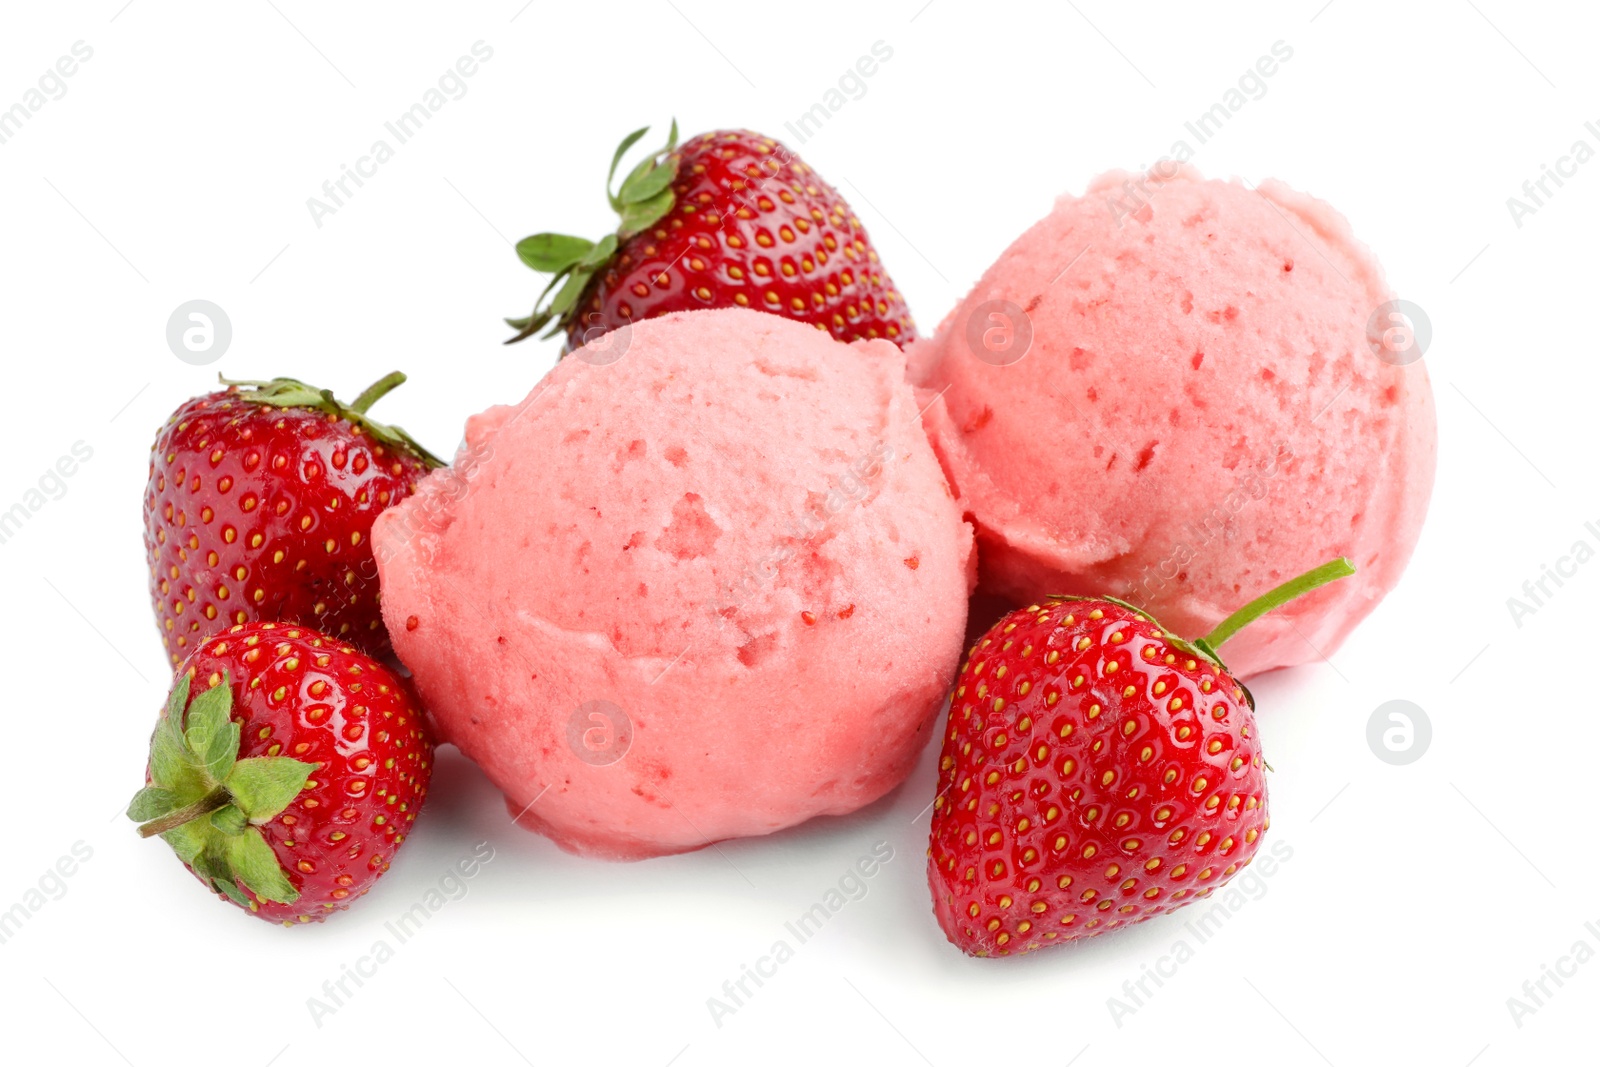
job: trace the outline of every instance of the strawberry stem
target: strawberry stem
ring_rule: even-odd
[[[138,826],[138,832],[141,838],[146,838],[167,832],[193,820],[208,815],[232,802],[232,798],[224,787],[218,786],[195,802]]]
[[[394,371],[374,383],[361,393],[348,407],[357,414],[365,415],[374,403],[395,388],[406,381],[406,377],[402,372]]]
[[[1328,562],[1277,587],[1244,605],[1226,618],[1196,644],[1212,653],[1240,630],[1262,616],[1291,601],[1330,582],[1356,574],[1356,569],[1348,559],[1341,557]]]

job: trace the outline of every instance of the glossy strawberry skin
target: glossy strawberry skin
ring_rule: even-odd
[[[903,345],[915,338],[915,328],[907,307],[855,213],[834,188],[779,142],[750,131],[713,131],[688,140],[676,151],[679,161],[672,210],[657,223],[624,242],[608,266],[590,284],[567,331],[567,351],[620,326],[677,311],[736,306],[764,310],[816,325],[842,341],[881,337]]]
[[[426,795],[433,762],[432,742],[409,685],[382,665],[345,643],[300,626],[251,622],[205,640],[183,666],[198,691],[227,674],[234,696],[232,718],[241,724],[240,758],[282,756],[319,764],[306,786],[284,811],[259,827],[300,898],[291,904],[260,900],[240,883],[253,915],[287,925],[318,921],[364,894],[385,871],[413,825]]]
[[[943,747],[930,838],[929,878],[936,917],[951,942],[973,956],[1006,956],[1104,932],[1174,910],[1213,891],[1251,860],[1268,825],[1264,768],[1249,696],[1226,672],[1133,610],[1111,602],[1062,599],[1011,612],[974,645],[956,683]]]
[[[153,445],[144,505],[145,544],[153,606],[170,661],[176,665],[207,636],[244,621],[271,620],[302,623],[343,639],[377,656],[388,652],[369,531],[378,513],[411,493],[428,468],[421,458],[405,449],[377,441],[347,420],[317,410],[278,407],[246,400],[233,387],[188,401],[173,414]]]

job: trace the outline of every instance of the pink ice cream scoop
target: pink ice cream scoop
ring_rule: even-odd
[[[1419,535],[1435,474],[1436,432],[1432,393],[1403,309],[1396,312],[1375,260],[1332,207],[1271,181],[1256,188],[1203,179],[1189,167],[1169,166],[1164,177],[1109,173],[1079,198],[1067,197],[1005,251],[938,331],[908,356],[929,408],[924,418],[961,507],[977,528],[981,588],[1024,604],[1050,593],[1112,594],[1144,607],[1181,636],[1199,637],[1251,595],[1336,556],[1350,557],[1360,571],[1258,622],[1228,645],[1228,664],[1243,676],[1328,655],[1398,580]]]
[[[460,747],[501,788],[519,821],[573,851],[624,860],[691,850],[723,838],[769,833],[821,814],[846,814],[881,796],[905,779],[959,664],[974,546],[926,438],[900,350],[885,340],[844,345],[808,326],[758,312],[732,309],[679,313],[625,327],[567,356],[521,403],[473,417],[455,466],[426,478],[417,494],[384,514],[374,529],[386,620],[442,737]]]

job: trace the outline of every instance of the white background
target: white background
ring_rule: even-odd
[[[293,1064],[322,1062],[1050,1064],[1199,1063],[1491,1065],[1591,1060],[1600,960],[1586,965],[1518,1028],[1505,1002],[1600,922],[1593,840],[1598,562],[1586,565],[1518,628],[1505,602],[1600,524],[1589,427],[1600,382],[1593,325],[1600,161],[1591,162],[1518,228],[1505,202],[1600,121],[1595,15],[1578,4],[1316,1],[1241,4],[861,2],[773,6],[711,0],[601,4],[340,5],[102,0],[7,6],[0,18],[0,109],[12,105],[79,39],[94,55],[0,151],[5,406],[0,511],[81,440],[94,455],[0,552],[6,677],[0,911],[18,902],[80,840],[93,854],[0,950],[0,1045],[8,1062]],[[1385,263],[1393,288],[1431,315],[1441,460],[1429,523],[1404,583],[1330,661],[1266,677],[1255,686],[1272,777],[1272,837],[1294,851],[1254,899],[1119,1028],[1106,1005],[1185,934],[1178,916],[1023,960],[969,961],[945,943],[931,917],[922,867],[934,751],[905,788],[857,816],[633,866],[578,860],[510,824],[495,790],[453,750],[442,754],[427,811],[392,872],[357,907],[322,926],[283,931],[208,899],[160,844],[138,841],[119,811],[135,788],[167,678],[146,594],[139,514],[150,439],[167,412],[215,379],[296,375],[350,394],[396,366],[413,377],[381,410],[448,455],[468,413],[521,397],[554,358],[554,343],[503,348],[500,316],[525,313],[536,287],[509,242],[546,227],[599,237],[611,224],[601,187],[610,149],[635,125],[750,126],[778,137],[880,39],[894,56],[801,152],[853,201],[927,331],[1017,233],[1101,170],[1152,164],[1279,39],[1295,54],[1193,161],[1209,176],[1279,177],[1338,206]],[[738,1013],[715,1026],[705,1003],[880,839],[896,858]],[[480,39],[495,50],[466,88],[319,229],[305,205]],[[306,1003],[482,840],[496,858],[319,1029]],[[185,366],[164,343],[168,314],[195,297],[221,304],[233,321],[233,345],[216,366]],[[1380,763],[1364,740],[1372,709],[1394,697],[1416,701],[1433,720],[1433,747],[1409,767]]]

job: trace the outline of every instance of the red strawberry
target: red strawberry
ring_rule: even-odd
[[[837,192],[780,142],[749,131],[717,131],[699,135],[679,147],[675,122],[667,145],[634,166],[614,195],[609,189],[619,161],[649,128],[632,132],[616,150],[607,183],[608,199],[621,217],[620,230],[597,243],[556,234],[537,234],[517,243],[518,256],[533,270],[554,274],[530,317],[506,320],[518,332],[508,344],[553,324],[546,336],[565,330],[565,352],[622,325],[677,311],[736,306],[769,311],[812,324],[843,341],[882,337],[904,345],[916,336],[910,313],[856,215]]]
[[[241,625],[206,640],[181,667],[153,736],[145,786],[127,809],[145,837],[159,833],[203,884],[262,918],[290,924],[321,920],[366,892],[385,870],[409,831],[427,792],[433,748],[408,685],[382,665],[344,643],[303,627],[266,622]]]
[[[950,941],[972,956],[1009,955],[1092,935],[1162,914],[1209,895],[1251,860],[1268,825],[1264,768],[1251,695],[1228,673],[1215,648],[1248,622],[1319,585],[1355,572],[1340,558],[1247,604],[1205,638],[1191,643],[1172,635],[1142,611],[1112,598],[1056,597],[1005,616],[972,648],[953,694],[930,833],[929,876],[936,917]]]
[[[290,379],[227,383],[228,389],[193,399],[176,410],[154,442],[144,505],[146,555],[156,619],[173,665],[208,636],[236,623],[265,619],[307,624],[381,656],[389,647],[381,616],[370,532],[377,513],[408,495],[437,460],[401,431],[367,419],[367,408],[406,378],[397,371],[370,387],[351,406],[338,403],[329,393]]]

